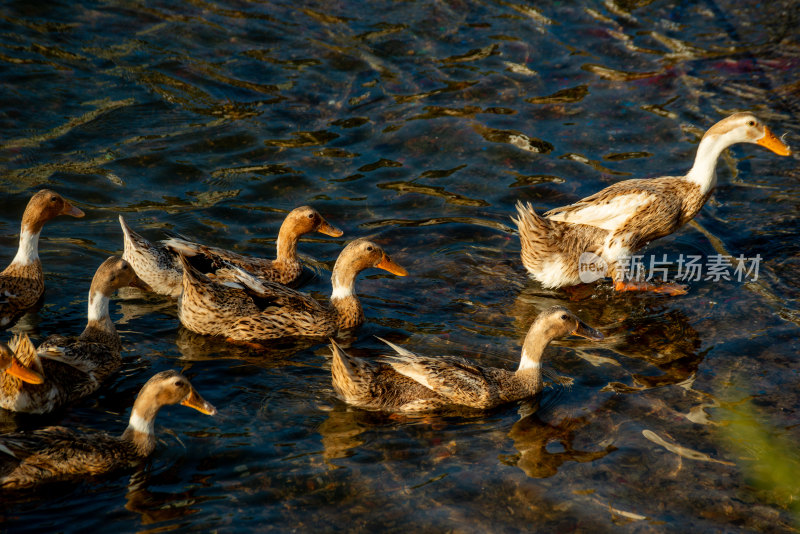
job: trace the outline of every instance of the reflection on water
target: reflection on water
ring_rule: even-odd
[[[534,414],[520,420],[512,426],[509,436],[514,441],[514,446],[519,452],[519,456],[516,460],[516,465],[529,476],[535,478],[543,478],[555,475],[562,464],[569,461],[578,462],[589,462],[602,458],[617,449],[612,445],[607,445],[602,451],[587,451],[575,450],[573,443],[576,430],[587,423],[587,417],[575,418],[566,417],[556,424],[549,424],[541,422]]]
[[[0,145],[0,258],[8,263],[16,251],[21,211],[31,192],[46,186],[66,193],[87,215],[77,224],[48,224],[39,247],[48,287],[42,306],[15,326],[38,342],[51,333],[76,334],[86,325],[86,291],[97,264],[123,248],[117,214],[155,240],[166,230],[252,255],[271,257],[283,213],[309,203],[344,229],[343,239],[304,239],[300,247],[311,268],[304,290],[325,301],[330,294],[330,270],[344,243],[359,236],[380,240],[411,274],[399,280],[366,271],[357,284],[368,321],[341,341],[360,357],[377,358],[384,348],[374,336],[411,344],[422,354],[456,354],[509,370],[518,365],[521,340],[539,310],[562,304],[607,335],[602,343],[567,338],[549,346],[544,362],[549,384],[539,399],[493,411],[401,417],[352,409],[337,400],[331,385],[329,347],[316,341],[285,342],[256,349],[195,335],[179,326],[173,300],[123,290],[110,306],[123,340],[123,369],[93,396],[45,418],[0,413],[2,432],[58,424],[120,432],[142,381],[159,370],[181,368],[220,413],[211,420],[167,409],[156,424],[164,440],[148,468],[112,478],[8,500],[0,515],[0,531],[153,530],[328,530],[332,524],[365,531],[440,531],[599,530],[787,530],[798,523],[785,503],[771,501],[749,483],[748,456],[729,446],[730,409],[750,398],[782,441],[797,442],[796,343],[800,313],[797,156],[778,159],[756,146],[733,147],[721,158],[717,191],[692,224],[649,247],[670,254],[762,254],[762,277],[755,283],[697,281],[682,298],[614,293],[607,282],[556,292],[529,281],[519,261],[519,242],[510,218],[519,199],[542,211],[574,201],[621,179],[685,172],[704,129],[732,111],[752,109],[791,141],[798,133],[798,12],[793,3],[604,1],[519,3],[431,2],[247,3],[215,0],[197,3],[7,3],[0,18],[1,119],[4,135]]]
[[[160,492],[147,490],[147,485],[152,482],[147,472],[142,470],[132,476],[129,480],[125,508],[140,515],[142,524],[148,525],[180,518],[197,512],[198,508],[191,508],[198,500],[192,490],[176,493]]]
[[[355,410],[330,410],[328,418],[316,430],[321,434],[324,450],[324,456],[326,460],[345,458],[350,455],[349,450],[362,444],[363,440],[357,438],[363,431],[363,427],[359,425],[359,421],[363,416]]]

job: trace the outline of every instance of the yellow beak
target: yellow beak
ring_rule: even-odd
[[[409,273],[405,269],[391,260],[388,256],[384,254],[380,262],[374,266],[377,268],[382,269],[399,276],[405,276]]]
[[[215,407],[206,401],[193,389],[192,389],[189,395],[184,400],[180,402],[181,405],[193,408],[207,415],[215,415],[217,411]]]
[[[781,156],[788,156],[792,154],[792,152],[790,148],[769,130],[765,125],[764,130],[764,136],[757,141],[758,144]]]
[[[43,377],[37,372],[20,365],[14,357],[10,366],[4,371],[10,375],[14,376],[25,382],[32,384],[43,384]]]
[[[334,237],[338,237],[343,235],[343,231],[340,229],[330,224],[323,219],[320,225],[317,230],[319,232],[326,235]]]

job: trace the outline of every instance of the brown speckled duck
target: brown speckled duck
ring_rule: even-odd
[[[124,258],[131,263],[139,276],[157,293],[177,298],[182,290],[182,267],[173,251],[180,251],[196,269],[205,274],[211,274],[223,281],[231,278],[230,264],[246,270],[264,280],[290,285],[298,280],[302,272],[302,265],[297,256],[297,244],[301,236],[314,231],[337,238],[344,232],[329,224],[314,208],[303,206],[294,209],[288,214],[280,228],[277,240],[277,255],[275,260],[271,260],[247,256],[223,249],[195,243],[175,237],[166,241],[170,248],[166,248],[160,244],[152,244],[131,229],[120,214],[119,218],[124,234]]]
[[[332,272],[332,292],[329,306],[325,306],[309,296],[279,284],[262,281],[235,266],[229,266],[235,275],[238,287],[231,283],[224,284],[213,281],[195,269],[181,256],[184,263],[183,291],[178,303],[180,322],[188,329],[201,334],[222,336],[231,341],[244,342],[299,336],[326,337],[334,335],[337,330],[356,327],[364,321],[364,313],[354,289],[356,275],[367,268],[375,267],[403,277],[407,271],[393,262],[380,246],[365,239],[357,239],[348,244],[341,252]]]
[[[44,277],[38,253],[39,236],[45,223],[59,215],[69,215],[73,217],[83,217],[85,213],[51,190],[43,189],[32,196],[26,207],[22,219],[18,251],[10,265],[0,273],[0,328],[8,329],[29,309],[35,305],[44,292]]]
[[[101,433],[80,433],[61,426],[45,428],[29,432],[19,432],[0,436],[0,488],[10,490],[30,487],[45,483],[75,479],[81,479],[135,466],[150,455],[155,448],[154,422],[160,407],[171,404],[179,404],[193,408],[207,415],[215,415],[216,409],[196,392],[187,379],[175,371],[163,371],[153,376],[141,389],[135,401],[126,430],[119,437]]]
[[[673,233],[696,215],[708,199],[716,184],[715,164],[723,150],[736,143],[752,143],[761,145],[779,155],[791,155],[791,149],[774,135],[760,120],[750,113],[736,113],[718,122],[707,131],[700,142],[693,166],[686,175],[626,180],[612,185],[573,204],[548,211],[542,217],[529,205],[517,204],[518,219],[513,219],[519,227],[521,246],[521,259],[528,272],[545,287],[560,287],[581,284],[579,265],[582,253],[591,253],[601,258],[607,267],[607,275],[613,278],[617,291],[636,290],[661,291],[672,294],[685,294],[685,287],[675,284],[656,285],[636,280],[625,280],[624,265],[633,253],[653,240]]]
[[[422,357],[387,341],[381,340],[396,351],[396,355],[384,356],[385,362],[372,362],[350,356],[331,338],[333,357],[331,369],[333,387],[344,401],[360,408],[371,410],[410,412],[428,411],[455,405],[478,409],[490,409],[499,405],[533,396],[542,390],[541,362],[544,350],[552,340],[572,334],[595,340],[603,339],[602,334],[584,323],[566,308],[556,306],[540,313],[530,328],[523,344],[520,363],[516,371],[480,366],[466,359],[458,357]]]
[[[126,261],[113,255],[102,263],[94,275],[89,292],[88,317],[87,324],[82,334],[76,338],[70,338],[60,335],[51,335],[35,350],[27,335],[17,335],[12,341],[16,356],[25,368],[33,369],[45,379],[40,384],[28,383],[8,372],[0,374],[0,407],[17,412],[45,413],[97,391],[102,381],[121,366],[121,341],[109,314],[109,298],[119,287],[132,286],[148,290]]]

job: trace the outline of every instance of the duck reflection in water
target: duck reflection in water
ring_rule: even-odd
[[[192,515],[202,510],[202,503],[213,499],[213,497],[196,495],[211,485],[206,476],[195,475],[190,482],[182,478],[181,469],[177,465],[156,469],[150,464],[140,468],[131,475],[129,479],[125,508],[140,515],[142,524],[147,525],[174,520]],[[184,491],[171,492],[163,491],[151,491],[150,487],[162,487],[175,485],[186,487]]]
[[[533,478],[546,478],[555,475],[561,465],[568,461],[577,462],[590,462],[604,457],[617,449],[612,445],[607,445],[600,451],[581,451],[574,448],[572,443],[578,430],[589,423],[588,417],[565,417],[557,423],[548,423],[541,420],[536,412],[517,421],[510,430],[509,435],[519,453],[515,464],[528,475]],[[557,452],[548,452],[548,446],[555,442],[560,443],[564,450]]]
[[[625,321],[616,328],[623,334],[618,337],[611,334],[612,340],[607,348],[627,358],[633,358],[650,364],[663,372],[659,374],[631,373],[632,385],[628,385],[617,382],[610,382],[606,388],[619,392],[628,392],[637,391],[681,383],[694,376],[705,356],[707,350],[700,351],[701,339],[699,334],[683,311],[674,309],[665,312]]]
[[[366,428],[365,413],[359,410],[353,410],[343,405],[333,407],[328,414],[328,418],[320,424],[317,430],[321,436],[322,444],[324,448],[323,455],[326,462],[330,460],[344,458],[351,456],[351,450],[363,444],[364,440],[359,438]]]
[[[298,337],[275,340],[269,340],[255,344],[237,344],[227,342],[224,338],[195,333],[184,327],[179,327],[175,343],[181,355],[181,360],[188,361],[197,361],[227,359],[237,359],[263,366],[270,362],[283,362],[295,360],[298,352],[308,350],[319,344],[319,339]],[[352,343],[356,338],[352,332],[344,331],[336,338],[345,343]]]

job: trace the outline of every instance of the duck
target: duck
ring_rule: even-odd
[[[452,356],[430,357],[417,355],[386,340],[378,338],[394,350],[395,354],[382,356],[382,360],[374,362],[348,355],[335,340],[330,339],[332,354],[331,372],[333,388],[342,400],[349,404],[366,410],[396,412],[424,412],[449,407],[462,407],[485,410],[494,408],[503,404],[535,396],[543,387],[541,364],[545,348],[552,340],[570,335],[582,336],[592,340],[603,340],[603,334],[585,323],[564,306],[554,306],[540,313],[529,328],[522,347],[520,363],[515,371],[478,365],[465,358]]]
[[[84,212],[57,193],[48,189],[42,189],[31,197],[23,213],[17,253],[11,262],[0,274],[0,328],[9,329],[30,309],[37,303],[44,293],[44,276],[38,252],[39,237],[45,223],[61,214],[79,218],[84,217]]]
[[[279,230],[276,247],[278,256],[273,260],[242,255],[229,250],[200,244],[179,237],[169,238],[170,248],[165,248],[164,243],[153,244],[132,230],[120,214],[119,219],[124,235],[124,249],[123,258],[131,263],[139,276],[159,294],[177,298],[182,290],[182,267],[174,251],[179,250],[199,270],[205,274],[211,274],[223,280],[231,276],[229,264],[245,269],[261,279],[286,285],[296,284],[302,274],[303,266],[296,254],[300,236],[314,231],[333,237],[343,236],[342,231],[325,220],[319,212],[310,206],[302,206],[292,210],[286,217]]]
[[[332,271],[332,291],[329,304],[325,305],[308,295],[279,284],[263,280],[231,264],[227,264],[235,279],[225,283],[216,282],[194,268],[184,255],[179,254],[183,268],[183,291],[178,300],[178,315],[182,325],[193,332],[226,338],[230,342],[247,342],[292,337],[330,337],[340,330],[355,328],[365,320],[364,313],[354,288],[356,276],[365,269],[375,267],[399,276],[407,276],[407,271],[392,260],[380,246],[369,240],[361,238],[350,242],[341,252]]]
[[[716,184],[715,168],[720,154],[735,143],[751,143],[760,145],[781,156],[791,156],[792,150],[752,113],[740,112],[726,117],[709,128],[700,141],[692,168],[684,175],[620,181],[575,203],[553,209],[539,216],[529,203],[516,202],[517,217],[512,219],[518,227],[521,244],[521,260],[529,275],[547,288],[573,286],[607,276],[612,277],[615,291],[649,291],[677,295],[686,293],[686,287],[679,284],[654,284],[632,278],[625,267],[630,264],[631,255],[655,239],[669,235],[695,217],[710,196]]]
[[[9,345],[4,342],[0,341],[0,373],[8,374],[27,383],[34,384],[40,384],[44,381],[41,373],[24,366],[19,360],[14,351]]]
[[[146,290],[148,286],[140,280],[129,263],[117,256],[110,256],[98,268],[90,285],[87,324],[80,336],[73,338],[58,334],[49,335],[36,349],[26,334],[17,334],[11,341],[15,355],[24,368],[35,370],[43,379],[38,383],[32,383],[7,370],[0,375],[0,407],[11,411],[30,413],[47,413],[95,392],[104,380],[121,366],[121,341],[109,314],[109,298],[120,287],[131,286]]]
[[[119,437],[101,432],[80,432],[61,426],[52,426],[28,432],[17,432],[0,436],[0,490],[15,490],[34,487],[41,484],[92,477],[136,466],[153,453],[156,443],[154,424],[156,416],[164,405],[179,404],[195,409],[206,415],[216,415],[216,408],[199,395],[186,377],[173,370],[158,372],[146,382],[139,392],[134,403],[126,429]]]

